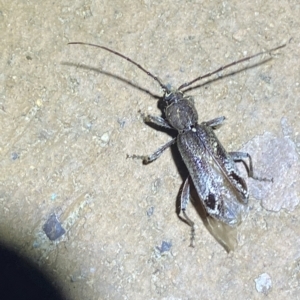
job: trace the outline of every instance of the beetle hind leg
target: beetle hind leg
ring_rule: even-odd
[[[184,217],[184,221],[191,227],[191,234],[190,247],[194,247],[195,233],[195,226],[193,221],[188,217],[186,213],[186,209],[190,199],[190,189],[189,176],[185,181],[182,189],[181,198],[181,206],[180,208]]]
[[[248,176],[256,180],[260,181],[264,181],[273,182],[273,178],[270,179],[268,178],[259,177],[254,175],[253,168],[252,158],[251,158],[250,154],[249,154],[245,152],[229,152],[230,155],[232,159],[236,162],[242,162],[247,170]],[[249,167],[244,160],[244,159],[248,159],[249,161]]]

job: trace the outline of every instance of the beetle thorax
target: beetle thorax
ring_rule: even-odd
[[[196,124],[198,120],[198,115],[193,103],[193,99],[190,97],[184,97],[182,96],[178,98],[173,96],[173,101],[170,101],[168,105],[166,106],[165,111],[166,118],[168,122],[172,127],[180,132],[185,132],[183,131],[191,130]]]

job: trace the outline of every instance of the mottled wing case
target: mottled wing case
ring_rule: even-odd
[[[240,222],[241,214],[245,209],[245,205],[248,199],[248,193],[245,181],[241,178],[234,162],[230,155],[226,151],[218,140],[211,127],[204,122],[196,125],[194,129],[178,135],[177,144],[182,157],[189,171],[198,195],[209,215],[229,225],[234,225]]]

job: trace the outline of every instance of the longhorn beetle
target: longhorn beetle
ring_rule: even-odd
[[[146,156],[140,156],[134,155],[130,157],[143,159],[143,163],[147,164],[157,159],[167,148],[176,143],[182,158],[189,172],[189,176],[184,182],[181,195],[181,204],[180,208],[183,214],[185,220],[190,226],[192,231],[191,240],[191,246],[193,246],[194,236],[194,222],[186,215],[186,210],[190,197],[190,177],[194,185],[198,196],[208,215],[213,218],[230,226],[237,225],[241,220],[241,215],[248,201],[249,195],[245,180],[241,177],[235,163],[240,161],[244,162],[247,172],[249,177],[260,180],[269,180],[253,176],[253,168],[251,156],[247,153],[239,152],[227,152],[216,136],[213,130],[224,122],[225,118],[224,116],[216,118],[206,122],[198,123],[198,116],[193,97],[185,95],[183,89],[202,79],[209,77],[223,70],[235,65],[249,60],[260,55],[273,52],[286,46],[285,44],[267,51],[263,51],[251,56],[246,57],[223,66],[214,71],[198,77],[193,80],[180,85],[177,89],[173,89],[162,83],[159,78],[128,57],[118,52],[103,46],[88,43],[78,42],[72,42],[68,44],[76,44],[92,46],[103,49],[129,61],[155,80],[161,87],[164,93],[162,98],[163,110],[165,118],[157,116],[143,116],[145,123],[151,123],[169,129],[177,130],[177,136],[155,151],[152,155]],[[244,159],[249,159],[249,167],[244,161]]]

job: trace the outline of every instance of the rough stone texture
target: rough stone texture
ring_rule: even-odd
[[[299,155],[296,150],[296,144],[287,136],[283,137],[279,137],[267,132],[261,136],[257,136],[248,142],[242,149],[244,152],[251,153],[253,159],[256,159],[259,171],[258,175],[256,168],[253,174],[261,178],[261,180],[257,180],[249,179],[248,186],[253,197],[262,201],[262,205],[266,210],[278,212],[282,209],[285,209],[292,212],[299,203],[299,189],[298,187],[300,183],[300,170]]]
[[[27,257],[47,273],[66,299],[200,299],[259,299],[265,295],[256,291],[255,279],[266,272],[272,279],[272,287],[267,294],[273,299],[300,299],[300,213],[298,205],[289,211],[281,209],[276,213],[265,210],[255,198],[251,197],[249,215],[239,228],[237,249],[229,254],[211,237],[191,204],[188,215],[196,222],[196,248],[189,248],[190,229],[176,217],[176,198],[183,179],[182,165],[172,151],[166,151],[160,159],[145,167],[137,160],[126,159],[126,154],[149,154],[171,138],[166,134],[144,125],[137,111],[159,115],[156,100],[140,88],[162,95],[157,83],[128,62],[99,49],[66,44],[72,41],[92,42],[108,46],[129,56],[157,75],[166,83],[176,86],[242,57],[286,43],[287,47],[277,52],[272,60],[260,64],[267,56],[236,66],[222,75],[241,70],[232,76],[225,76],[189,92],[195,99],[200,119],[205,121],[225,114],[227,121],[216,133],[228,151],[236,151],[249,141],[268,132],[279,139],[288,136],[299,156],[300,144],[300,34],[300,5],[298,0],[262,1],[105,1],[78,0],[58,2],[13,0],[2,2],[0,14],[1,33],[0,54],[0,120],[1,124],[0,225],[0,241]],[[51,243],[43,231],[43,225],[53,213],[67,232],[59,239]],[[281,173],[279,190],[270,191],[273,201],[282,201],[281,194],[299,196],[299,184],[294,185]],[[254,165],[259,174],[265,173],[257,156],[253,156]],[[272,171],[272,163],[281,164],[269,157],[267,161]],[[284,123],[288,123],[288,133],[282,134]]]

